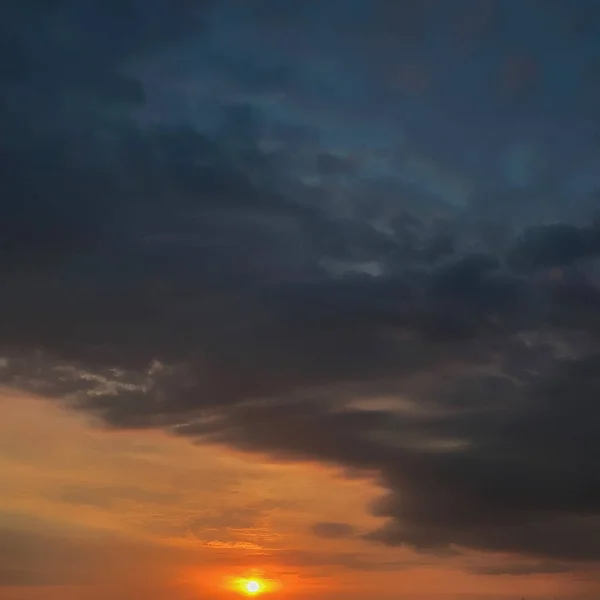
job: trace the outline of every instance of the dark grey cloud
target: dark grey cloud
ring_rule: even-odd
[[[585,187],[565,148],[591,156],[579,98],[554,97],[565,128],[548,132],[538,122],[549,110],[540,92],[538,117],[525,107],[499,105],[483,73],[511,54],[508,47],[492,66],[473,62],[475,84],[458,65],[454,84],[441,82],[435,96],[413,97],[429,78],[416,67],[428,14],[415,6],[329,2],[321,9],[338,17],[332,30],[320,31],[316,4],[288,5],[191,2],[171,13],[158,1],[115,5],[85,1],[74,13],[68,3],[5,9],[1,39],[13,57],[3,70],[0,169],[3,197],[0,207],[0,340],[3,382],[59,398],[73,408],[93,412],[114,428],[161,427],[197,442],[212,441],[292,460],[309,459],[375,475],[388,494],[373,510],[388,521],[364,538],[438,553],[464,547],[560,561],[600,559],[600,497],[597,389],[599,314],[597,210]],[[520,134],[535,137],[562,178],[556,186],[525,164],[534,150],[508,151]],[[515,26],[509,4],[502,4],[486,35],[508,41]],[[381,409],[370,402],[382,397],[402,399],[397,408]],[[392,87],[382,71],[401,75],[402,90]],[[468,117],[456,107],[467,100],[480,108]],[[412,65],[393,64],[399,51]],[[450,68],[439,56],[434,73]],[[483,151],[491,146],[505,149],[492,157]],[[552,96],[553,81],[544,81],[544,94]],[[365,70],[377,56],[382,70]],[[509,152],[508,169],[498,166]],[[277,94],[292,100],[278,105]]]
[[[568,266],[589,257],[597,256],[600,252],[600,230],[596,225],[584,228],[564,223],[560,223],[552,225],[533,227],[525,231],[518,240],[511,252],[509,259],[516,268],[532,270]]]
[[[519,563],[507,564],[499,566],[489,567],[481,567],[470,569],[472,573],[484,575],[496,575],[525,576],[535,574],[556,574],[567,573],[571,571],[572,565],[563,564],[557,563],[548,562],[535,564]]]

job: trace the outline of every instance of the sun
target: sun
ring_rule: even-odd
[[[226,588],[244,596],[255,596],[272,593],[281,589],[281,584],[279,581],[263,577],[256,574],[250,574],[245,577],[238,577],[230,578],[226,584]]]
[[[257,595],[262,591],[262,587],[259,581],[255,580],[249,580],[244,583],[244,590],[246,594],[251,595]]]

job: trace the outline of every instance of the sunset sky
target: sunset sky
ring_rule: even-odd
[[[247,589],[272,600],[597,600],[600,596],[600,113],[600,1],[590,0],[21,0],[0,6],[0,600],[236,600]]]

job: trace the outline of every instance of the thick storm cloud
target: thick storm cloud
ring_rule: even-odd
[[[600,301],[597,174],[600,89],[592,68],[600,59],[600,16],[593,2],[553,3],[384,1],[220,2],[37,2],[31,0],[0,8],[1,75],[0,202],[0,342],[4,383],[38,391],[98,416],[115,428],[161,427],[197,442],[211,441],[288,460],[309,459],[372,475],[389,493],[371,510],[387,519],[382,529],[364,534],[365,539],[428,551],[474,549],[563,561],[600,560],[600,403]],[[354,531],[345,523],[316,523],[315,535],[340,538]],[[565,58],[554,66],[545,53],[550,44]]]

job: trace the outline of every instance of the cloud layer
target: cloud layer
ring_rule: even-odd
[[[145,4],[84,2],[76,12],[68,2],[2,9],[2,42],[13,57],[2,67],[0,179],[4,191],[0,219],[0,332],[4,381],[60,398],[118,428],[160,427],[197,441],[213,441],[286,459],[311,459],[375,475],[388,494],[373,510],[388,519],[383,529],[365,534],[365,539],[437,552],[467,548],[562,560],[600,559],[600,512],[598,372],[600,228],[593,191],[598,125],[596,109],[587,102],[598,85],[588,73],[600,54],[582,23],[583,1],[567,20],[554,5],[517,14],[510,2],[463,3],[449,15],[443,5],[426,14],[429,3],[343,2],[288,4],[185,2],[179,12],[156,0]],[[576,96],[564,82],[571,72],[538,60],[549,42],[578,48],[567,55],[590,94]],[[343,524],[320,523],[314,533],[327,537],[350,534]],[[528,46],[517,55],[509,40],[524,28]],[[477,52],[493,42],[499,49],[484,61]],[[584,18],[594,28],[596,14]]]

